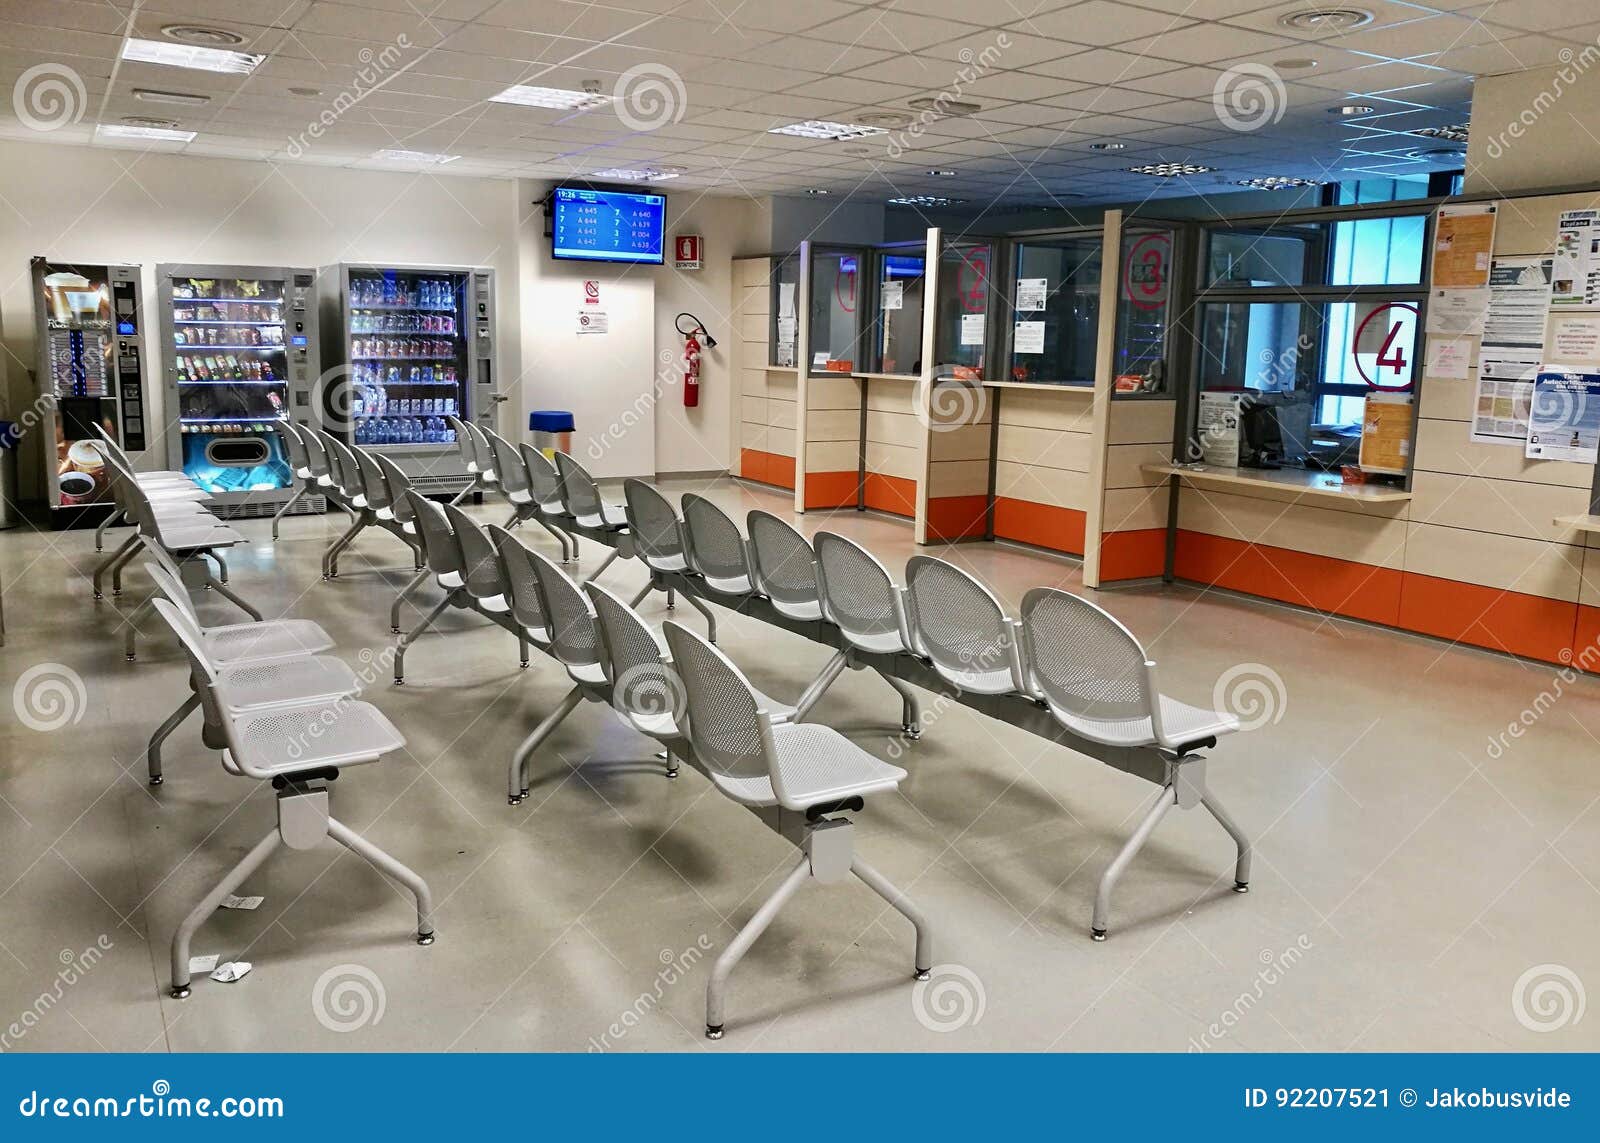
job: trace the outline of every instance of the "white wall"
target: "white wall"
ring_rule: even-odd
[[[1600,179],[1600,144],[1590,127],[1600,116],[1600,86],[1591,70],[1599,57],[1595,48],[1587,46],[1573,63],[1478,78],[1474,85],[1470,136],[1464,181],[1466,193],[1497,193],[1588,184]]]
[[[345,260],[494,266],[499,290],[498,353],[502,376],[516,377],[521,368],[515,184],[501,181],[201,158],[112,149],[0,142],[0,342],[8,358],[9,410],[21,411],[35,398],[30,372],[36,364],[29,258],[35,254],[70,261],[140,263],[145,269],[147,352],[151,357],[146,383],[153,423],[162,424],[162,351],[154,307],[157,262],[233,263],[325,267]],[[39,496],[39,453],[30,447],[22,456],[24,496]],[[151,448],[164,468],[164,444]]]
[[[590,431],[604,430],[653,389],[658,370],[674,380],[651,418],[649,447],[635,447],[638,473],[726,471],[733,461],[734,404],[726,348],[704,354],[701,405],[692,411],[681,406],[681,339],[671,329],[677,311],[694,311],[726,345],[730,341],[731,256],[767,249],[771,210],[765,201],[669,192],[668,233],[700,233],[705,237],[706,266],[699,271],[552,264],[540,210],[530,204],[545,190],[539,183],[143,153],[129,150],[0,141],[0,346],[7,360],[0,382],[0,414],[31,405],[35,359],[29,260],[32,255],[89,262],[132,262],[145,266],[146,297],[153,306],[156,263],[185,262],[325,266],[344,261],[489,265],[497,270],[499,389],[511,398],[500,410],[500,429],[515,440],[524,436],[530,407],[572,408],[585,381],[573,348],[571,308],[546,305],[563,281],[608,278],[634,308],[622,325],[635,341],[608,379],[610,394],[589,409]],[[151,336],[147,394],[153,423],[162,423],[161,348]],[[25,449],[23,496],[38,496],[39,454]],[[153,311],[146,315],[145,329],[158,330]]]

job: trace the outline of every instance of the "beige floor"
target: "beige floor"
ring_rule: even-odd
[[[1210,783],[1258,843],[1251,894],[1232,894],[1230,841],[1203,813],[1172,813],[1122,883],[1108,943],[1086,938],[1096,880],[1153,791],[1147,784],[957,706],[942,710],[902,760],[910,780],[859,816],[861,851],[918,900],[937,925],[940,978],[920,995],[910,982],[910,928],[857,885],[805,890],[735,974],[726,1041],[710,1046],[700,1034],[709,961],[775,882],[791,851],[691,770],[673,784],[654,773],[650,746],[594,705],[578,710],[538,760],[532,800],[513,810],[502,796],[507,753],[568,686],[548,660],[520,672],[510,637],[458,612],[411,652],[406,688],[368,691],[410,739],[407,751],[337,782],[334,812],[426,875],[439,899],[437,945],[411,944],[407,903],[366,865],[333,849],[280,856],[245,889],[267,899],[257,912],[221,912],[201,930],[195,950],[254,962],[254,972],[232,986],[201,979],[186,1003],[165,998],[167,945],[179,917],[274,821],[270,791],[224,773],[190,722],[170,743],[164,787],[145,786],[142,750],[149,731],[184,693],[186,673],[170,636],[149,640],[139,663],[125,663],[114,635],[119,609],[89,595],[89,534],[0,533],[9,643],[0,653],[3,692],[71,670],[84,682],[59,730],[35,730],[8,716],[0,737],[0,1040],[5,1050],[840,1050],[1165,1050],[1600,1049],[1600,1018],[1574,1021],[1576,989],[1600,983],[1600,681],[1562,681],[1555,669],[1184,587],[1129,589],[1099,597],[1147,643],[1171,692],[1204,703],[1224,675],[1266,687],[1268,721],[1215,750]],[[358,667],[389,645],[385,609],[408,560],[389,536],[365,536],[335,583],[318,582],[318,557],[338,518],[291,519],[275,548],[262,521],[242,525],[258,541],[232,558],[234,584],[269,610],[318,620]],[[828,655],[821,646],[724,613],[723,646],[766,691],[793,698]],[[831,691],[815,715],[881,756],[893,751],[899,702],[877,679],[855,674]],[[968,544],[952,553],[1015,604],[1029,586],[1078,584],[1076,565],[1005,547]],[[858,537],[894,567],[914,550],[905,524],[852,513],[804,518]],[[730,507],[786,508],[782,497],[721,482],[713,493]],[[1527,710],[1531,725],[1503,748],[1489,743]],[[639,568],[617,564],[605,582],[637,586]],[[141,572],[130,576],[128,604],[148,590]],[[202,600],[208,618],[232,621],[224,604]]]

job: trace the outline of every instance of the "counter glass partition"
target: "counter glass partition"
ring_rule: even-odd
[[[1117,319],[1112,368],[1114,396],[1125,397],[1137,395],[1165,395],[1168,391],[1168,348],[1176,271],[1177,234],[1171,228],[1136,224],[1126,227],[1122,235],[1122,253],[1117,304]],[[1092,355],[1088,363],[1092,374],[1094,363]]]
[[[986,243],[954,243],[946,247],[941,256],[936,319],[936,368],[965,379],[983,380],[992,288],[993,247]]]
[[[873,267],[875,290],[872,321],[864,341],[869,351],[867,360],[860,364],[865,372],[913,375],[921,370],[926,265],[923,244],[874,250],[870,256]]]
[[[798,322],[797,304],[800,272],[800,259],[792,255],[775,261],[770,287],[769,367],[795,367],[795,360]]]
[[[1102,271],[1103,242],[1099,233],[1020,241],[1016,245],[1016,275],[1007,315],[1011,330],[1009,372],[1010,381],[1090,386],[1094,382],[1099,323],[1099,296]]]
[[[809,371],[813,374],[856,371],[863,360],[861,306],[863,261],[870,258],[870,250],[824,250],[813,252],[811,277]]]

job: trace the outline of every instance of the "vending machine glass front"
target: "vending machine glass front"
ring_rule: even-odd
[[[408,270],[352,268],[349,272],[346,313],[350,368],[350,421],[355,444],[366,446],[452,446],[456,438],[445,417],[467,417],[466,393],[469,365],[463,315],[467,275],[431,269]]]

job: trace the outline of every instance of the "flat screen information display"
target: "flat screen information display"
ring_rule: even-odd
[[[553,256],[558,259],[661,264],[663,259],[665,196],[574,188],[557,188],[554,193]]]

